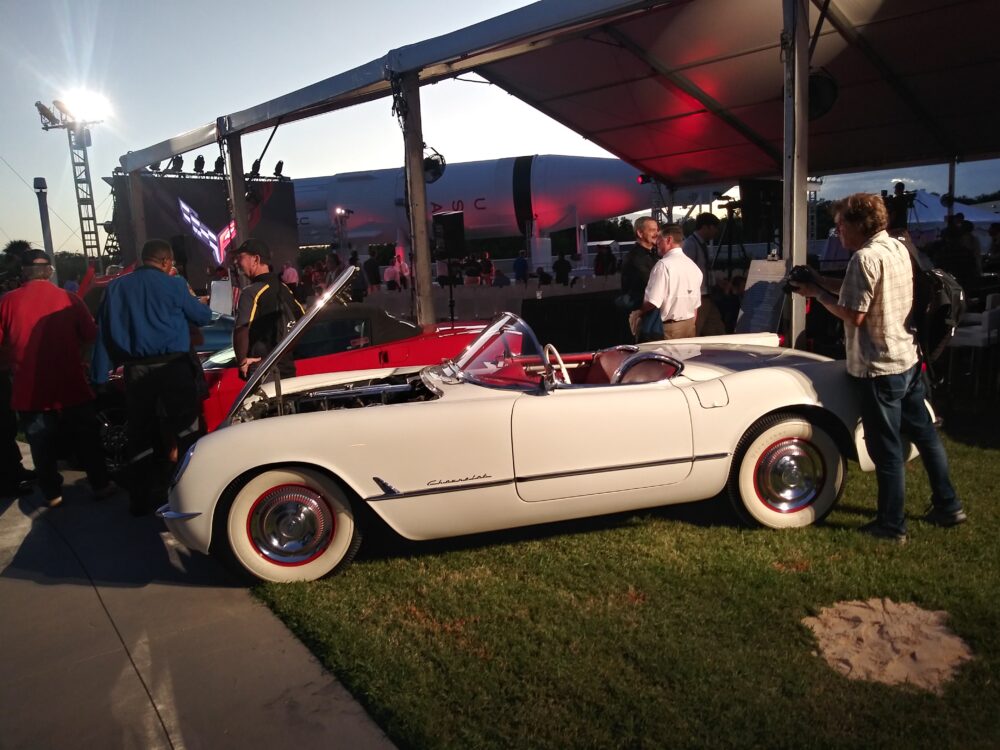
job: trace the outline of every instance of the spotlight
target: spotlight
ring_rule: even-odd
[[[72,112],[65,103],[60,100],[53,100],[53,106],[59,111],[63,118],[69,121],[74,121],[76,118]]]
[[[193,169],[195,173],[200,174],[204,174],[205,163],[205,159],[203,155],[198,155],[195,160]]]
[[[181,173],[183,166],[183,157],[180,155],[176,155],[171,159],[169,167],[167,171],[174,173]]]
[[[155,172],[159,172],[161,168],[161,162],[157,161],[152,163],[148,167],[150,171]]]
[[[59,118],[47,107],[41,101],[36,101],[35,106],[39,113],[42,119],[43,127],[53,126],[59,124]]]
[[[276,164],[273,172],[274,176],[279,177],[279,179],[282,175],[283,167],[283,160],[279,160]]]
[[[637,177],[637,184],[647,184],[652,183],[653,179],[650,175],[646,174],[639,174]]]
[[[253,162],[250,174],[251,177],[255,177],[259,176],[260,170],[260,159],[257,159]]]
[[[434,182],[441,178],[445,171],[446,167],[446,160],[441,154],[431,147],[424,147],[432,153],[424,157],[423,161],[424,181],[429,184]]]
[[[217,174],[221,175],[224,171],[224,166],[225,162],[224,157],[220,156],[215,160],[213,171],[213,174]]]

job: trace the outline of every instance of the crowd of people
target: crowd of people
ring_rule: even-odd
[[[109,474],[103,451],[96,408],[97,396],[108,390],[112,372],[121,367],[127,423],[127,463],[118,480],[128,492],[130,512],[144,516],[165,500],[170,477],[179,458],[203,432],[200,402],[207,394],[203,371],[193,348],[202,327],[213,319],[206,298],[196,296],[184,278],[176,273],[172,244],[155,238],[143,244],[136,267],[100,288],[101,296],[94,315],[77,293],[52,284],[52,259],[42,250],[30,249],[18,253],[20,286],[0,296],[0,496],[23,494],[36,482],[48,507],[55,508],[63,503],[63,479],[57,463],[69,451],[85,471],[93,498],[102,500],[120,490]],[[271,249],[260,240],[250,239],[230,251],[230,259],[246,280],[235,316],[233,343],[241,376],[247,378],[303,310],[291,289],[297,282],[287,266],[281,273],[288,285],[271,269]],[[31,452],[34,470],[26,470],[16,439],[19,424]],[[294,374],[293,362],[278,362],[278,373]]]

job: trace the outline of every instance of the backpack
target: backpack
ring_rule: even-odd
[[[954,276],[932,265],[931,261],[924,259],[909,239],[897,238],[909,251],[913,273],[913,305],[908,321],[908,328],[915,334],[921,357],[929,367],[940,357],[954,333],[966,308],[964,290]]]

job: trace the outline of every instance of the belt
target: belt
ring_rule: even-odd
[[[670,324],[691,321],[689,320],[693,320],[693,318],[689,318],[685,319],[681,319],[667,320],[662,321],[663,324]]]
[[[123,364],[126,366],[135,365],[148,365],[163,364],[189,357],[189,352],[176,352],[139,358],[126,359]]]

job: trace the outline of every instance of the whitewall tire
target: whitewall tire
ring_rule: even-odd
[[[789,414],[775,414],[760,420],[742,438],[735,454],[728,487],[729,496],[738,514],[747,522],[771,528],[785,528],[806,526],[821,520],[829,513],[841,496],[846,478],[846,460],[833,438],[821,427],[800,416]]]
[[[279,582],[315,580],[348,565],[360,547],[361,537],[349,499],[335,481],[316,471],[298,466],[267,470],[250,479],[238,492],[221,522],[225,524],[225,541],[235,563],[252,576],[266,581]]]

